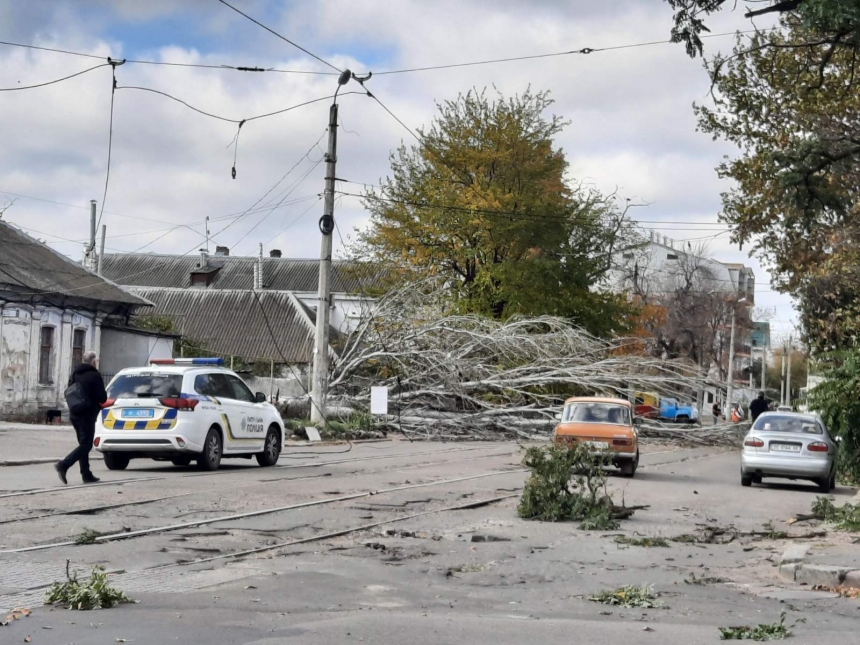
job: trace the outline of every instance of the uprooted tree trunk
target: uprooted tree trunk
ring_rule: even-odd
[[[639,342],[635,339],[606,340],[594,337],[565,319],[556,317],[517,318],[501,321],[470,315],[445,315],[445,297],[435,282],[428,281],[390,292],[345,340],[331,371],[329,405],[365,411],[369,408],[370,386],[383,385],[389,388],[388,428],[430,438],[497,438],[501,436],[529,436],[550,433],[565,398],[576,395],[606,395],[627,398],[640,391],[696,400],[696,392],[707,384],[696,365],[680,360],[671,362],[627,352]],[[661,424],[650,424],[651,431],[660,432]]]

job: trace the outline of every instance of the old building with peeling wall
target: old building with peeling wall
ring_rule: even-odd
[[[0,418],[33,414],[46,409],[61,409],[65,407],[63,394],[72,371],[87,351],[102,352],[103,328],[113,334],[120,333],[134,311],[151,307],[151,303],[102,278],[5,222],[0,221]],[[128,364],[145,364],[146,356],[127,356],[123,358]],[[172,339],[164,339],[170,343],[170,350],[162,343],[161,351],[172,351]]]

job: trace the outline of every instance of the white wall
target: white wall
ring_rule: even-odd
[[[330,314],[330,325],[342,333],[348,333],[354,330],[359,324],[363,311],[368,311],[373,302],[364,297],[351,295],[333,293],[332,298],[333,305]],[[318,294],[309,292],[293,292],[297,299],[310,308],[315,311],[318,304]]]
[[[5,304],[0,307],[0,415],[25,414],[48,408],[62,408],[64,404],[63,392],[67,386],[72,367],[72,352],[73,332],[78,329],[86,331],[84,352],[98,347],[100,336],[99,324],[92,313],[60,308]],[[41,346],[41,331],[44,326],[54,327],[53,350],[51,356],[51,371],[50,382],[39,383],[39,369]]]
[[[99,354],[100,363],[99,368],[102,373],[112,375],[125,368],[130,367],[147,366],[152,359],[173,358],[173,339],[137,333],[107,327],[102,329],[101,348]]]

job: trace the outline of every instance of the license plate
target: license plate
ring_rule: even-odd
[[[770,446],[771,451],[788,452],[799,453],[801,450],[801,446],[799,445],[772,443]]]
[[[591,441],[586,441],[582,443],[587,446],[596,450],[609,450],[609,442]]]
[[[153,418],[154,414],[154,409],[125,409],[122,413],[122,418]]]

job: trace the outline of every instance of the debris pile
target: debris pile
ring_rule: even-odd
[[[390,292],[379,300],[351,334],[341,340],[329,383],[330,406],[357,411],[369,410],[370,386],[388,386],[389,398],[388,428],[421,438],[464,439],[534,438],[551,434],[565,397],[598,394],[628,398],[639,391],[693,399],[708,383],[698,366],[684,360],[672,361],[640,355],[638,339],[603,339],[594,337],[567,319],[547,316],[501,320],[449,312],[450,305],[435,281],[427,281]],[[711,443],[726,440],[727,431],[670,428],[654,423],[645,430],[646,436],[698,440]]]

